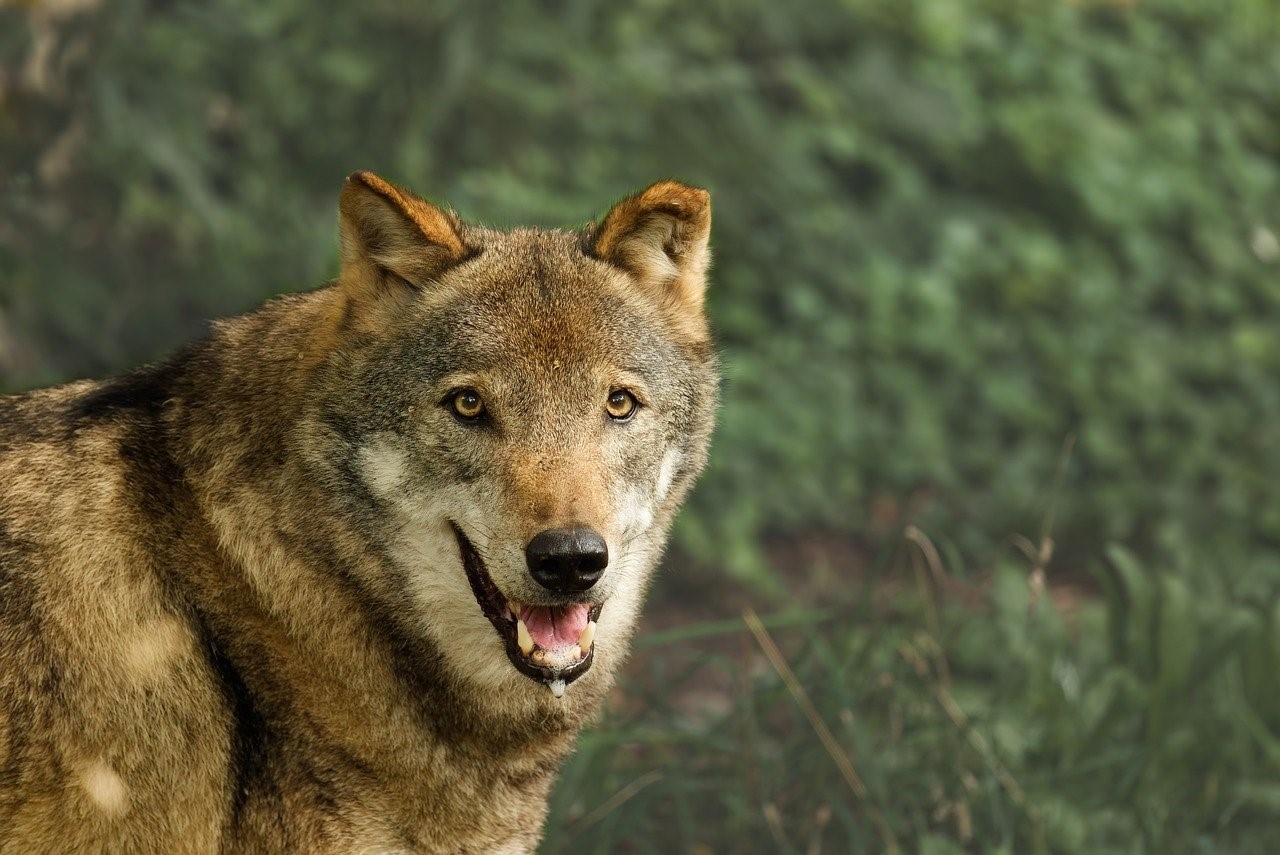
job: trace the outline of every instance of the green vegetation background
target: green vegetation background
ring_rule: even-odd
[[[546,847],[637,851],[904,847],[921,851],[1251,851],[1280,820],[1280,11],[1273,0],[1031,3],[1002,0],[507,2],[221,3],[51,0],[0,5],[0,392],[100,374],[162,356],[212,317],[249,309],[271,294],[317,285],[336,272],[335,201],[344,175],[368,167],[486,223],[579,224],[650,180],[668,175],[710,187],[715,204],[713,314],[728,373],[713,463],[676,532],[678,562],[694,580],[735,579],[743,592],[782,611],[816,588],[824,609],[773,625],[822,716],[867,779],[860,795],[839,772],[773,671],[744,669],[743,627],[706,624],[644,648],[623,697],[648,704],[611,714],[585,740],[557,794]],[[731,708],[692,717],[663,690],[717,668],[733,685]],[[1042,591],[1073,581],[1087,594],[1065,619]],[[699,664],[679,673],[662,644],[700,651]],[[806,566],[812,543],[837,546]]]

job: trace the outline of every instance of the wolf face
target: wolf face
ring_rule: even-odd
[[[403,623],[421,633],[454,677],[510,698],[558,698],[602,658],[612,671],[625,651],[643,593],[675,512],[703,464],[716,401],[715,361],[702,308],[710,205],[705,191],[667,181],[619,204],[598,227],[579,233],[526,230],[504,233],[473,227],[369,173],[349,178],[341,203],[344,299],[332,322],[338,344],[320,373],[319,392],[299,434],[311,438],[309,459],[324,479],[337,483],[394,575],[364,579],[392,599]]]

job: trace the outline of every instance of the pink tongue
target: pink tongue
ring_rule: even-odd
[[[588,622],[590,607],[588,603],[579,603],[563,607],[521,606],[520,618],[525,624],[533,640],[538,647],[549,650],[575,645]]]

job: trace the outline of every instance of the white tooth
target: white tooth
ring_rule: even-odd
[[[533,651],[534,643],[530,633],[523,621],[517,618],[517,636],[518,644],[522,652],[527,656]]]
[[[540,665],[545,664],[547,656],[546,651],[541,649],[537,649],[531,654],[531,658],[534,663]]]
[[[583,659],[583,652],[581,646],[575,645],[571,651],[571,657],[570,657],[572,661],[577,661]]]
[[[547,684],[551,691],[554,697],[559,698],[563,697],[566,689],[566,684],[564,680],[558,679],[551,681]]]
[[[583,630],[578,640],[578,645],[582,651],[589,651],[593,643],[597,625],[596,621],[589,621]]]
[[[517,604],[509,601],[507,604],[507,607],[512,616],[514,616],[519,620],[519,612]]]

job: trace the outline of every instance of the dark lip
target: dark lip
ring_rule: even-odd
[[[506,608],[506,598],[494,583],[476,550],[457,524],[450,521],[456,537],[463,565],[472,590],[484,616],[488,619],[503,642],[508,658],[519,672],[538,682],[549,683],[559,680],[569,685],[588,671],[594,663],[595,644],[583,659],[570,667],[559,670],[537,665],[525,657],[519,648],[516,633],[516,620]],[[602,609],[602,604],[593,604],[589,612],[589,620],[598,620]]]

